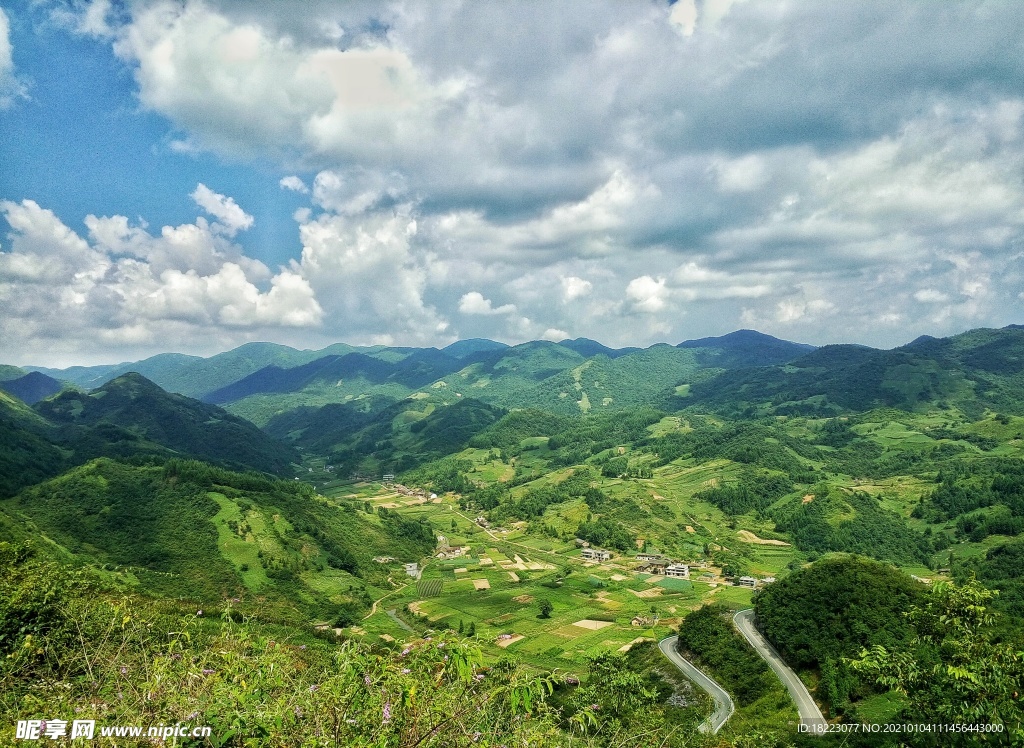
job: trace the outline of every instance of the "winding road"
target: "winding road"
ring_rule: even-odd
[[[688,678],[711,695],[716,704],[716,708],[712,715],[700,725],[699,729],[703,732],[717,733],[733,713],[735,709],[732,699],[726,691],[716,682],[678,653],[675,648],[677,637],[671,636],[664,639],[659,643],[659,647],[664,655]]]
[[[827,723],[820,710],[810,695],[806,687],[793,670],[787,666],[774,648],[756,629],[753,622],[754,609],[746,609],[736,613],[733,620],[738,630],[750,644],[769,665],[786,687],[798,709],[801,725],[805,726],[806,734],[819,735],[823,734]]]

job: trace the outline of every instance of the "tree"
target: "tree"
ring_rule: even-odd
[[[944,583],[935,583],[922,607],[914,606],[907,616],[917,633],[910,648],[902,651],[890,651],[880,645],[861,652],[860,658],[849,662],[853,669],[871,676],[880,685],[900,692],[909,699],[908,713],[921,722],[973,724],[1002,723],[1013,745],[1024,740],[1024,703],[1019,695],[1024,678],[1024,652],[1011,642],[995,642],[992,631],[994,616],[986,605],[996,594],[971,579],[961,586]]]
[[[545,599],[538,600],[538,606],[540,610],[539,618],[543,618],[546,619],[551,617],[551,613],[553,610],[553,605],[549,600]]]

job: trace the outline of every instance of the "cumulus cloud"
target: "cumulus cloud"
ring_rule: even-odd
[[[285,271],[308,285],[324,326],[343,339],[438,343],[457,335],[527,337],[565,330],[621,345],[696,337],[749,325],[818,343],[844,339],[895,345],[916,334],[954,332],[969,324],[1019,322],[1024,219],[1024,26],[1010,4],[754,3],[719,0],[635,3],[595,2],[518,7],[488,2],[420,6],[311,2],[299,14],[285,4],[148,0],[112,12],[105,0],[92,0],[75,23],[107,39],[132,72],[142,106],[172,122],[180,150],[277,160],[281,171],[316,174],[309,184],[287,175],[280,186],[311,197],[295,214],[303,254],[277,274],[243,255],[231,242],[253,220],[240,206],[204,187],[195,198],[210,217],[153,234],[121,217],[87,218],[88,240],[83,250],[69,236],[69,255],[97,253],[119,267],[131,260],[205,298],[232,283],[232,262],[264,297]],[[28,235],[15,235],[7,263],[24,276],[65,270],[33,264]],[[201,320],[258,320],[255,306],[234,313],[214,304]],[[509,27],[512,11],[518,33],[494,36],[492,29]]]
[[[485,299],[481,293],[474,291],[464,294],[461,298],[459,304],[459,311],[464,314],[475,315],[499,315],[512,314],[517,310],[514,304],[507,304],[497,307],[493,307],[490,299]]]
[[[593,290],[593,284],[589,281],[573,276],[561,278],[563,298],[564,301],[568,302],[587,295]]]
[[[633,308],[638,311],[653,314],[662,311],[666,306],[668,295],[665,277],[656,279],[646,275],[631,280],[626,289],[626,296],[632,303]]]
[[[559,342],[569,338],[569,333],[563,330],[552,328],[548,328],[541,334],[540,339],[553,342]]]
[[[201,182],[191,196],[196,203],[208,213],[218,219],[217,229],[229,236],[233,236],[242,230],[250,228],[253,224],[254,218],[239,207],[233,198],[213,192]]]
[[[282,178],[279,183],[281,188],[286,189],[304,194],[309,194],[309,189],[300,177],[294,175],[290,175]]]
[[[62,350],[95,355],[107,346],[112,349],[194,344],[197,338],[231,341],[233,330],[242,335],[263,330],[317,327],[324,316],[309,281],[293,268],[274,273],[227,242],[223,231],[199,217],[195,224],[164,228],[156,237],[122,217],[86,217],[89,239],[81,237],[50,211],[29,200],[0,202],[0,211],[10,226],[9,246],[0,251],[0,294],[6,309],[0,330],[5,345],[41,346],[51,355]],[[222,196],[202,196],[202,200],[213,201],[218,210],[234,202]],[[233,231],[240,227],[234,211],[226,210]]]

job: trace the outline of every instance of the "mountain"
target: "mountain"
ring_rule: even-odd
[[[123,582],[149,594],[219,603],[230,596],[257,595],[285,611],[298,606],[309,614],[336,615],[340,606],[360,604],[351,592],[359,576],[381,574],[372,556],[386,554],[411,561],[433,550],[435,539],[430,526],[397,516],[370,515],[350,504],[335,505],[314,496],[310,485],[223,470],[193,461],[170,460],[162,465],[133,465],[102,458],[74,468],[53,479],[30,488],[0,504],[0,532],[45,537],[79,562],[121,570]]]
[[[389,403],[382,397],[371,408],[366,400],[293,411],[274,417],[265,428],[266,433],[312,452],[329,455],[341,475],[357,471],[373,473],[398,471],[463,450],[470,439],[496,422],[505,414],[504,410],[471,398],[458,399],[451,405],[438,396],[425,396]]]
[[[404,395],[462,367],[460,360],[434,348],[417,349],[397,361],[387,361],[361,353],[327,356],[293,368],[269,366],[207,395],[205,401],[215,403],[228,403],[259,394],[298,392],[305,389],[327,387],[336,394],[362,394],[368,386],[392,384],[399,388],[397,393]]]
[[[20,378],[27,374],[28,370],[15,366],[0,364],[0,382],[4,382]]]
[[[0,382],[0,389],[30,405],[58,393],[64,388],[63,384],[59,381],[39,372],[33,371],[18,378]]]
[[[129,372],[88,393],[70,391],[36,404],[35,411],[58,428],[60,441],[87,453],[89,449],[98,449],[100,454],[110,454],[105,449],[111,442],[140,440],[180,454],[234,466],[279,474],[289,473],[298,456],[292,449],[272,439],[250,423],[219,408],[181,395],[168,393],[140,374]],[[134,450],[125,446],[119,452]]]
[[[504,350],[509,347],[507,344],[480,338],[473,338],[471,339],[461,340],[451,344],[442,349],[443,352],[458,359],[462,359],[474,354]]]
[[[174,353],[160,354],[140,361],[88,367],[72,367],[65,369],[31,368],[54,378],[92,389],[128,372],[140,373],[166,390],[198,398],[224,387],[268,366],[287,368],[301,365],[325,356],[342,355],[356,351],[388,361],[398,361],[409,355],[414,349],[390,349],[383,346],[355,347],[339,342],[321,350],[299,350],[279,344],[255,342],[206,358]]]
[[[566,339],[559,342],[558,344],[576,352],[585,357],[589,358],[598,355],[604,355],[613,359],[641,349],[635,348],[612,349],[596,341],[583,337],[575,339]]]
[[[778,413],[831,414],[882,407],[894,407],[909,410],[956,406],[975,418],[987,409],[1009,413],[1024,413],[1024,401],[1019,394],[1024,386],[1024,330],[1013,326],[1000,329],[977,329],[947,338],[920,338],[898,349],[880,350],[858,345],[828,345],[788,362],[786,366],[727,371],[710,380],[694,385],[690,392],[690,405],[735,411],[751,406],[768,407]]]
[[[677,347],[702,350],[701,362],[703,366],[731,369],[782,364],[815,350],[815,346],[782,340],[753,330],[742,329],[720,337],[709,337],[681,342]]]
[[[19,400],[0,391],[0,498],[12,495],[22,488],[56,475],[64,466],[65,454],[45,436],[51,426]]]

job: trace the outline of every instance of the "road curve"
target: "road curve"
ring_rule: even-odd
[[[746,609],[736,613],[733,620],[737,628],[744,637],[773,670],[787,689],[797,707],[802,727],[801,731],[811,735],[823,734],[827,723],[820,710],[797,675],[782,659],[776,650],[753,625],[753,609]]]
[[[732,699],[726,691],[717,683],[679,654],[675,648],[677,637],[671,636],[664,639],[659,643],[659,647],[664,655],[683,672],[683,674],[711,695],[716,704],[716,708],[712,715],[700,725],[699,729],[703,732],[717,733],[733,713],[735,709]]]

